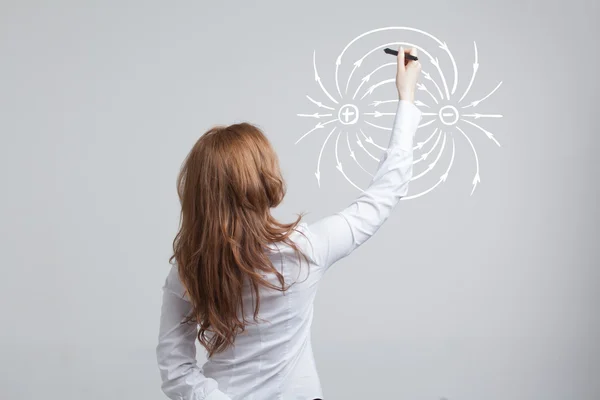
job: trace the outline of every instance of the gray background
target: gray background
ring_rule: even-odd
[[[472,131],[481,161],[482,183],[470,198],[473,158],[463,141],[457,140],[457,164],[446,184],[421,199],[402,203],[376,236],[329,271],[317,297],[313,332],[315,353],[326,399],[362,399],[373,391],[378,398],[416,400],[600,399],[600,316],[597,309],[598,257],[597,169],[592,157],[598,144],[597,128],[598,4],[591,1],[418,2],[382,1],[224,2],[94,1],[2,1],[0,6],[1,262],[0,398],[7,399],[163,399],[154,355],[161,295],[179,212],[174,183],[181,161],[199,135],[213,125],[249,121],[262,126],[278,152],[289,189],[285,202],[275,213],[284,221],[305,210],[309,222],[345,207],[359,193],[336,172],[331,147],[322,160],[322,188],[317,187],[314,172],[321,141],[313,136],[294,147],[294,141],[315,123],[295,115],[317,111],[304,95],[320,97],[312,71],[312,54],[315,49],[323,81],[333,93],[333,64],[342,47],[357,35],[382,26],[410,26],[426,30],[445,40],[454,52],[461,72],[459,93],[470,75],[474,39],[478,44],[481,68],[470,99],[488,93],[500,79],[505,83],[478,111],[504,114],[504,119],[481,121],[501,142],[502,148]]]

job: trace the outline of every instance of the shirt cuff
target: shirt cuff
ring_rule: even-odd
[[[397,109],[393,125],[389,148],[398,148],[405,151],[412,151],[413,147],[413,141],[414,135],[422,118],[422,112],[413,104],[415,103],[405,100],[399,100]]]

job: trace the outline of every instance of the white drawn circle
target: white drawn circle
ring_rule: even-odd
[[[439,110],[440,121],[445,125],[451,126],[457,123],[459,119],[459,113],[456,107],[450,105],[446,105]]]
[[[356,124],[359,118],[358,109],[355,105],[351,104],[346,104],[339,108],[338,114],[338,118],[341,124],[345,125],[349,125]]]

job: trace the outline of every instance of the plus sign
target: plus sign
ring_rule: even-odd
[[[342,114],[345,118],[345,122],[348,122],[348,117],[355,114],[353,113],[355,112],[350,112],[348,108],[346,108],[346,109]]]
[[[355,105],[351,104],[345,104],[340,107],[337,114],[338,120],[341,124],[346,125],[351,125],[356,123],[358,119],[359,115],[359,110]]]

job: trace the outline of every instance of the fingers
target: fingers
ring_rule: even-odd
[[[418,60],[414,61],[407,58],[406,54],[416,57],[417,55],[417,51],[415,47],[405,50],[403,46],[400,46],[398,52],[398,72],[396,78],[396,85],[398,90],[399,98],[414,102],[414,95],[415,89],[419,76],[421,68],[421,64]]]
[[[398,67],[400,70],[401,66],[403,68],[405,65],[405,54],[403,46],[400,46],[398,50],[398,54],[397,59]]]
[[[410,60],[407,66],[408,67],[414,68],[419,70],[421,69],[421,65],[420,61],[417,60],[417,61]],[[408,53],[413,56],[416,57],[418,57],[418,55],[416,47],[413,47],[409,49]]]

